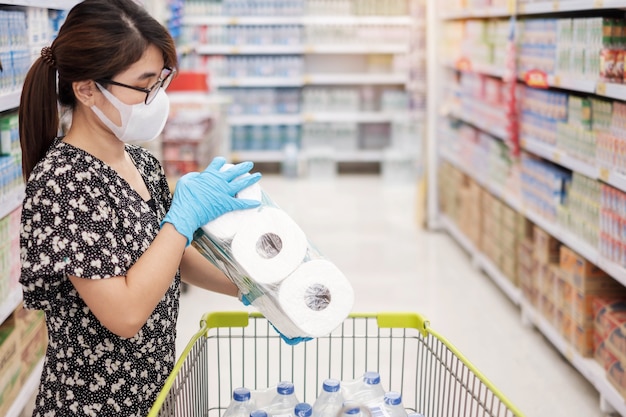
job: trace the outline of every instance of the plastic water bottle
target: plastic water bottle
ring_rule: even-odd
[[[234,389],[231,402],[225,411],[222,417],[249,417],[252,411],[254,411],[254,405],[251,399],[251,391],[247,388],[242,387]]]
[[[312,415],[312,407],[310,404],[306,403],[298,403],[294,408],[294,413],[293,413],[295,417],[311,417]]]
[[[353,401],[347,401],[343,403],[342,407],[343,411],[342,413],[342,417],[363,417],[364,415],[361,410],[360,406],[357,402]]]
[[[422,414],[417,412],[412,412],[407,414],[408,417],[426,417]]]
[[[343,394],[341,390],[341,384],[339,380],[333,379],[326,379],[323,383],[321,392],[313,405],[313,413],[312,417],[336,417],[343,404]]]
[[[283,381],[276,386],[276,394],[270,403],[267,411],[270,417],[276,417],[293,416],[295,407],[299,402],[295,394],[293,382]]]
[[[407,413],[402,403],[402,397],[400,393],[395,391],[390,391],[384,394],[384,410],[388,417],[407,417]]]
[[[385,391],[380,382],[380,373],[371,371],[369,372],[365,372],[359,385],[353,393],[348,399],[365,405],[376,404],[382,405],[384,397]]]
[[[268,413],[264,410],[256,410],[252,412],[251,412],[249,416],[250,417],[269,417]]]

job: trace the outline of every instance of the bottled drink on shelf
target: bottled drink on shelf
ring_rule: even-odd
[[[256,410],[252,412],[251,412],[249,416],[250,417],[269,417],[268,413],[264,410]]]
[[[342,417],[367,417],[369,416],[362,412],[361,407],[357,402],[353,401],[347,401],[343,403],[342,410]]]
[[[402,397],[400,393],[395,391],[390,391],[385,393],[383,406],[386,416],[387,417],[407,417],[407,413],[403,405],[402,401]]]
[[[326,379],[323,383],[321,392],[313,405],[313,417],[336,417],[343,404],[343,394],[341,390],[341,384],[339,380],[333,379]]]
[[[275,395],[269,405],[267,410],[270,417],[282,417],[293,416],[295,407],[299,402],[296,396],[293,383],[286,381],[282,381],[277,386]]]
[[[231,402],[225,411],[222,417],[248,417],[255,408],[251,398],[251,391],[247,388],[242,387],[234,389]]]

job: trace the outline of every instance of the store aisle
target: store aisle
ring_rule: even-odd
[[[520,312],[488,278],[472,268],[468,257],[447,234],[422,231],[416,220],[416,188],[415,184],[393,185],[384,183],[379,176],[340,176],[333,182],[320,182],[304,179],[290,180],[266,174],[260,183],[275,202],[295,219],[315,245],[329,258],[338,265],[351,281],[356,295],[354,311],[417,311],[429,318],[433,327],[449,339],[529,417],[601,416],[598,394],[589,383],[554,350],[538,331],[522,326]],[[235,299],[191,289],[182,298],[179,324],[178,353],[196,330],[202,313],[213,310],[237,310],[246,309]]]

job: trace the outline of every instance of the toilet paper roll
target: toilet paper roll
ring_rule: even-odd
[[[230,241],[239,230],[241,226],[245,221],[247,217],[256,212],[256,209],[249,209],[245,210],[237,210],[226,213],[212,221],[202,227],[203,231],[221,240]],[[263,197],[263,192],[258,182],[248,187],[236,194],[236,198],[252,200],[261,202]],[[232,164],[225,164],[220,171],[223,171],[234,165]],[[251,174],[245,174],[236,179],[248,176]]]
[[[277,283],[285,278],[303,262],[308,248],[308,241],[305,234],[293,220],[283,211],[277,208],[264,206],[246,219],[239,231],[234,237],[231,244],[231,250],[233,257],[249,276],[253,280],[261,284]]]
[[[322,259],[304,262],[280,284],[278,291],[278,302],[285,315],[301,330],[299,336],[319,337],[326,336],[341,324],[349,314],[353,306],[354,300],[354,293],[351,285],[345,276],[333,263]],[[278,328],[281,324],[274,323]]]

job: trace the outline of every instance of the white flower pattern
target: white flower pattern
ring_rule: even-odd
[[[109,166],[83,151],[56,139],[44,159],[35,167],[27,185],[22,214],[21,243],[22,271],[20,281],[23,287],[25,307],[45,310],[49,341],[33,417],[90,416],[142,417],[146,415],[174,364],[180,278],[178,274],[144,327],[131,339],[116,336],[101,325],[67,279],[67,274],[89,279],[104,279],[124,274],[144,252],[156,236],[162,219],[171,203],[171,196],[162,168],[156,159],[142,148],[128,144],[126,149],[142,175],[154,202],[152,208]]]

